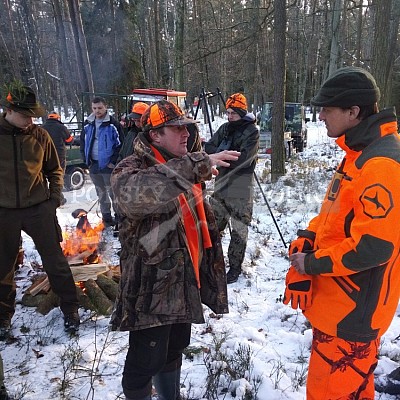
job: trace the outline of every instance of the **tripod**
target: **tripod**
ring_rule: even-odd
[[[216,92],[206,92],[203,87],[199,96],[199,100],[194,114],[195,121],[199,110],[201,106],[204,111],[205,109],[205,119],[208,123],[210,132],[210,136],[212,137],[213,133],[211,122],[215,121],[214,120],[213,108],[209,106],[209,100],[215,97],[222,101],[223,104],[225,104],[223,97],[219,88],[216,88]],[[211,112],[211,117],[210,115]]]

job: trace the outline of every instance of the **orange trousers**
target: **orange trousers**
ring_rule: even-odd
[[[314,328],[311,354],[307,382],[307,400],[373,400],[375,392],[374,387],[374,371],[377,365],[377,356],[380,338],[367,343],[347,341],[333,336],[328,335]]]

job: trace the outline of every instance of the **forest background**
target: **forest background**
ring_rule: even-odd
[[[2,87],[15,78],[35,89],[48,111],[62,108],[76,111],[82,106],[82,92],[125,94],[139,87],[161,87],[187,91],[189,104],[203,90],[220,88],[224,97],[239,90],[246,95],[253,111],[258,111],[263,102],[274,100],[274,91],[278,90],[285,101],[301,102],[306,105],[329,73],[342,66],[352,65],[366,68],[374,74],[382,91],[381,106],[394,105],[400,110],[400,50],[398,36],[400,13],[400,0],[138,0],[83,0],[0,0],[1,13],[0,26],[0,83]]]

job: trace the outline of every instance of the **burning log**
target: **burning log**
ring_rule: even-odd
[[[85,283],[86,293],[89,298],[98,312],[103,315],[111,315],[113,307],[113,302],[110,300],[93,279],[88,279]]]

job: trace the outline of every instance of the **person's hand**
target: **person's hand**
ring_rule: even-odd
[[[110,163],[107,164],[107,167],[110,169],[114,169],[115,168],[115,164],[114,164],[110,162]]]
[[[283,303],[287,305],[290,301],[291,308],[295,309],[299,308],[303,311],[310,307],[312,303],[312,276],[308,275],[302,275],[297,272],[293,266],[291,266],[288,271],[286,277],[286,286],[283,301]]]
[[[215,167],[217,166],[228,167],[231,165],[227,161],[237,161],[241,153],[237,151],[231,150],[224,150],[222,151],[217,153],[211,154],[209,156],[211,162],[212,170],[212,174],[214,175],[218,175],[218,171]]]
[[[289,247],[289,256],[295,253],[302,252],[308,252],[313,250],[313,246],[314,244],[312,240],[308,238],[304,237],[298,237],[298,238],[292,241]]]
[[[305,274],[305,271],[304,260],[307,253],[294,253],[289,256],[289,260],[291,261],[291,264],[296,270],[299,274]]]

